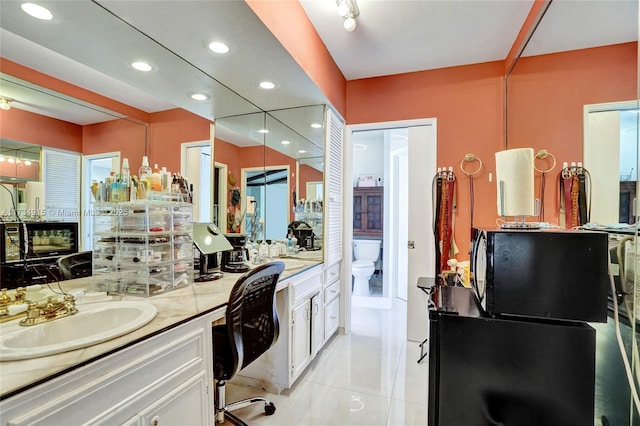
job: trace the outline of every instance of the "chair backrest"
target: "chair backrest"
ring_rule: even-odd
[[[77,278],[92,275],[92,251],[86,251],[84,252],[74,253],[58,258],[57,265],[62,278],[69,279]]]
[[[231,376],[252,362],[273,345],[277,340],[279,332],[279,326],[275,295],[276,286],[280,276],[285,267],[283,262],[272,262],[259,266],[240,277],[232,289],[227,308],[226,319],[234,361],[234,370]]]

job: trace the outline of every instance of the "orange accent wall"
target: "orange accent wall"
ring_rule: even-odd
[[[121,159],[128,158],[131,175],[137,175],[145,149],[145,142],[146,126],[141,124],[132,122],[128,120],[120,119],[106,122],[83,126],[83,131],[82,154],[89,155],[119,151],[121,154]]]
[[[299,176],[300,187],[298,191],[298,199],[307,199],[306,188],[306,182],[314,182],[323,181],[323,173],[312,167],[307,165],[301,165],[299,169]]]
[[[39,162],[32,162],[30,166],[23,163],[25,162],[17,163],[10,163],[7,161],[2,161],[0,164],[0,176],[11,176],[20,179],[39,181],[40,179],[40,171]]]
[[[583,106],[589,104],[623,101],[637,99],[637,42],[523,58],[518,61],[508,81],[508,97],[507,138],[509,148],[533,147],[535,153],[544,148],[556,156],[557,166],[546,178],[545,203],[545,220],[557,223],[559,210],[557,200],[559,196],[557,179],[563,162],[583,161]],[[536,172],[536,193],[539,197],[540,174]],[[536,166],[542,170],[552,165],[536,161]]]
[[[457,201],[458,211],[456,215],[455,240],[460,250],[459,259],[467,259],[470,246],[470,211],[468,181],[458,165],[467,153],[473,153],[483,161],[484,166],[481,172],[474,177],[475,199],[474,226],[495,227],[495,208],[496,192],[495,183],[488,182],[488,173],[495,170],[494,152],[503,149],[504,65],[502,61],[493,62],[374,78],[349,81],[347,85],[347,124],[356,124],[428,118],[437,118],[437,167],[453,167],[458,178],[457,191]],[[431,181],[425,183],[424,187],[431,198]],[[425,230],[431,233],[430,224],[425,224]]]
[[[334,108],[344,117],[346,116],[346,80],[311,23],[298,0],[282,0],[276,1],[254,0],[245,0],[248,5],[276,38],[325,95]]]
[[[150,114],[149,153],[149,161],[152,168],[156,162],[160,168],[164,166],[171,172],[179,172],[181,166],[180,162],[181,144],[187,142],[201,141],[210,139],[210,127],[211,121],[182,109],[173,109],[156,113]]]
[[[73,151],[78,152],[82,152],[82,126],[32,113],[14,108],[7,111],[0,110],[0,138]]]

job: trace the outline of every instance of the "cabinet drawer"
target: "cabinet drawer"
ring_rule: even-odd
[[[339,295],[340,289],[340,281],[335,281],[326,288],[325,288],[324,292],[324,296],[325,304],[332,301],[333,299]]]
[[[325,285],[326,285],[330,284],[339,279],[340,268],[340,264],[339,262],[334,264],[327,268],[325,274],[326,272]]]
[[[314,294],[320,291],[322,288],[321,274],[318,274],[300,282],[294,283],[290,286],[290,290],[292,295],[293,305],[295,306],[299,301],[310,298]]]
[[[325,310],[325,341],[329,339],[335,332],[338,328],[339,324],[339,298],[335,298],[333,301],[326,305]]]

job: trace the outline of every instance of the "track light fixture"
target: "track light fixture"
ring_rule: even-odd
[[[0,98],[0,109],[7,111],[11,109],[9,102],[13,101],[13,99],[6,98],[2,97],[4,98]]]
[[[359,9],[357,5],[356,0],[336,0],[337,7],[337,11],[340,16],[344,18],[344,22],[343,25],[345,30],[352,33],[355,29],[357,24],[355,18],[360,14]]]

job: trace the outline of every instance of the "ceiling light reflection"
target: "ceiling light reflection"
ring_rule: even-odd
[[[51,12],[47,9],[39,5],[32,3],[24,3],[20,6],[24,12],[35,18],[43,20],[51,20],[53,16]]]

